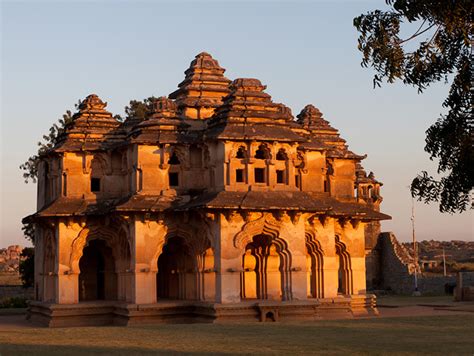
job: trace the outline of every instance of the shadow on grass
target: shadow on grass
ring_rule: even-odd
[[[0,346],[0,356],[17,355],[46,355],[50,356],[79,355],[144,355],[201,355],[205,353],[199,351],[193,352],[186,351],[186,352],[171,351],[168,349],[151,349],[131,347],[123,347],[119,348],[115,347],[97,347],[70,345],[45,345],[31,344],[27,345],[23,344],[4,344]],[[213,355],[229,355],[226,353],[213,353]]]

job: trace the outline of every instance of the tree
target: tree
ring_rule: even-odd
[[[25,239],[30,240],[33,245],[35,244],[35,225],[31,222],[26,222],[28,223],[23,223],[22,229]]]
[[[26,288],[32,287],[34,284],[34,248],[24,248],[20,255],[20,260],[19,271],[22,282],[23,287]]]
[[[28,160],[21,164],[19,168],[23,171],[23,178],[27,184],[30,180],[35,184],[37,179],[38,173],[38,168],[40,157],[48,152],[52,148],[57,144],[59,138],[64,132],[66,128],[73,120],[73,116],[70,110],[67,110],[61,119],[58,120],[58,122],[53,124],[49,130],[48,134],[43,135],[43,141],[39,141],[38,144],[39,148],[36,154],[29,157]],[[76,108],[80,105],[80,101],[76,104]]]
[[[146,98],[141,101],[137,100],[131,100],[125,108],[126,119],[136,119],[143,120],[148,118],[152,114],[154,109],[153,107],[155,102],[157,98],[153,96]]]
[[[473,11],[473,2],[468,0],[386,0],[387,10],[376,10],[354,18],[354,25],[359,32],[358,47],[363,54],[362,67],[372,66],[376,73],[373,80],[374,87],[380,86],[384,79],[390,83],[400,80],[405,84],[413,86],[421,93],[432,83],[442,80],[451,82],[450,92],[442,105],[447,109],[447,115],[441,115],[433,125],[426,131],[425,150],[430,156],[431,160],[438,159],[438,172],[442,177],[438,180],[423,170],[411,183],[411,194],[426,203],[437,202],[441,212],[456,213],[468,209],[471,200],[470,194],[474,186],[474,150],[472,128],[472,94],[470,56],[470,40],[474,36],[471,18]],[[417,26],[412,35],[404,39],[399,36],[402,24]]]

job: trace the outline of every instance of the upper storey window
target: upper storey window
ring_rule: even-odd
[[[276,156],[276,160],[281,161],[286,161],[288,158],[286,151],[284,149],[280,149],[277,154]]]
[[[169,172],[169,185],[172,187],[178,187],[179,185],[179,173],[175,172]]]
[[[93,177],[92,179],[91,177],[91,192],[100,192],[101,185],[100,183],[101,180],[102,179]]]
[[[254,172],[255,178],[255,183],[265,183],[266,181],[265,173],[265,169],[263,168],[255,168]]]
[[[240,159],[244,159],[246,155],[245,148],[242,146],[240,146],[237,151],[236,156],[236,158]]]
[[[259,146],[255,154],[255,158],[258,159],[269,159],[270,157],[270,153],[268,147],[265,145],[263,144]]]
[[[173,165],[179,165],[180,163],[180,161],[177,155],[176,156],[176,152],[173,152],[171,156],[168,161],[168,164]]]

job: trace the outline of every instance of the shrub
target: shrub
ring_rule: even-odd
[[[9,298],[3,299],[0,303],[0,308],[25,308],[28,306],[27,303],[27,299],[23,297],[11,297]]]

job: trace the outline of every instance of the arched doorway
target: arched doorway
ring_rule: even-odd
[[[193,256],[189,248],[182,237],[177,236],[168,239],[158,260],[157,287],[157,299],[178,299],[197,300],[197,286],[198,282],[197,265],[197,261],[196,256]]]
[[[247,244],[242,260],[241,299],[261,299],[284,300],[290,299],[291,295],[289,277],[290,256],[286,248],[286,244],[280,239],[275,239],[268,235],[261,234],[253,237],[252,241]]]
[[[336,254],[338,266],[338,294],[349,295],[353,294],[352,279],[352,273],[350,256],[346,249],[345,244],[341,242],[338,236],[336,236]]]
[[[324,298],[323,267],[323,255],[322,250],[320,245],[314,238],[311,234],[306,234],[306,250],[307,272],[307,289],[309,298]]]
[[[83,251],[83,254],[79,262],[80,273],[79,276],[79,301],[104,300],[117,300],[117,275],[115,269],[115,263],[111,248],[107,246],[104,240],[98,239],[94,239],[87,244]]]

